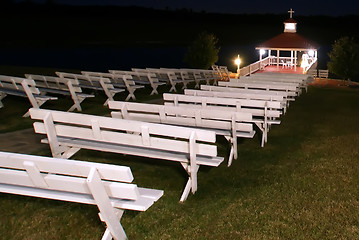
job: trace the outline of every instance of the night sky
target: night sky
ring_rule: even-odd
[[[245,14],[263,14],[267,13],[276,14],[282,14],[287,12],[291,7],[295,11],[295,15],[328,15],[332,16],[355,15],[359,15],[359,4],[355,4],[355,1],[351,0],[343,0],[339,1],[335,0],[322,0],[316,1],[310,0],[294,1],[282,1],[254,0],[247,1],[233,0],[152,0],[74,0],[51,0],[56,3],[75,5],[107,5],[130,6],[135,6],[150,7],[158,9],[169,9],[173,10],[186,8],[196,11],[201,11],[222,13]],[[32,0],[32,2],[44,3],[48,0]],[[16,0],[16,2],[23,1],[21,0]]]

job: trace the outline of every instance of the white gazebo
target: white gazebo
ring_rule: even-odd
[[[317,53],[318,45],[315,43],[305,38],[297,33],[297,21],[292,18],[294,12],[291,8],[288,12],[290,13],[290,18],[284,21],[284,32],[258,45],[256,49],[260,51],[260,63],[262,63],[262,56],[267,50],[270,61],[270,65],[277,65],[277,71],[279,71],[279,66],[282,66],[282,68],[294,68],[295,72],[297,70],[298,62],[298,53],[303,51],[302,57],[302,61],[301,65],[304,72],[308,70],[312,65],[316,63],[317,59]],[[282,57],[280,54],[284,52],[288,53],[286,57]],[[260,69],[262,69],[262,64],[260,64]],[[276,55],[272,55],[273,51]],[[290,51],[290,57],[288,56]]]

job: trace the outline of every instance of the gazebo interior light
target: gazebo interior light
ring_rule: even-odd
[[[312,57],[314,56],[314,50],[309,50],[308,53],[309,56]]]

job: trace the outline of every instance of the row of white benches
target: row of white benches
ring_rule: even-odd
[[[180,199],[181,202],[185,201],[189,194],[197,192],[197,174],[200,166],[219,166],[224,159],[217,154],[216,135],[224,135],[231,145],[230,155],[228,159],[228,166],[237,155],[237,137],[254,137],[253,122],[262,130],[262,146],[267,140],[267,134],[271,125],[280,123],[279,118],[287,106],[291,96],[287,90],[256,89],[252,90],[229,91],[230,87],[201,85],[201,91],[185,89],[185,94],[163,94],[165,104],[161,105],[114,101],[110,99],[106,102],[112,111],[112,117],[107,117],[32,108],[29,112],[32,119],[36,120],[34,127],[36,133],[47,135],[41,142],[48,143],[54,158],[49,158],[0,152],[0,192],[9,193],[97,205],[100,211],[100,217],[107,226],[103,239],[127,239],[119,221],[125,209],[144,211],[163,195],[163,191],[140,188],[131,183],[133,179],[130,169],[126,167],[59,159],[71,157],[81,149],[103,151],[179,162],[188,174],[188,180]],[[28,81],[23,80],[20,85],[25,89]]]
[[[4,106],[1,101],[6,95],[12,95],[28,97],[33,107],[38,108],[48,100],[56,100],[55,96],[47,96],[47,93],[54,94],[66,95],[72,98],[74,105],[70,107],[69,111],[77,110],[81,112],[81,102],[89,97],[94,97],[94,95],[83,93],[82,89],[89,89],[102,91],[106,94],[107,98],[105,105],[118,93],[128,91],[127,101],[131,99],[136,100],[134,93],[137,89],[144,88],[144,85],[150,85],[152,89],[151,95],[158,94],[157,88],[162,85],[169,83],[171,85],[170,92],[176,92],[176,84],[183,84],[183,88],[187,88],[187,84],[191,82],[195,82],[197,88],[201,81],[206,81],[207,85],[211,81],[216,82],[219,78],[213,70],[187,69],[169,69],[165,68],[157,69],[151,69],[133,69],[133,71],[127,71],[111,70],[107,73],[84,71],[80,74],[60,72],[56,72],[57,77],[31,74],[26,74],[25,78],[10,76],[0,75],[0,108]]]

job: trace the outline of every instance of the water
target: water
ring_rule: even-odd
[[[120,48],[98,47],[86,48],[0,48],[0,64],[5,65],[43,67],[75,69],[93,71],[107,71],[111,69],[126,70],[133,68],[144,68],[148,67],[157,68],[161,67],[174,68],[188,68],[189,66],[183,62],[183,57],[187,50],[185,47],[138,47]],[[233,62],[239,53],[242,61],[241,66],[245,66],[259,60],[259,55],[258,50],[255,50],[255,45],[230,45],[221,47],[217,64],[228,66],[228,70],[235,71],[237,67]],[[326,64],[329,58],[327,53],[330,49],[330,46],[323,46],[319,51],[319,68],[326,68]]]
[[[186,50],[184,47],[139,48],[103,48],[96,47],[92,48],[32,48],[0,49],[0,64],[3,65],[29,66],[38,67],[64,68],[84,70],[101,71],[105,71],[112,69],[130,70],[132,68],[140,68],[151,67],[155,68],[164,67],[180,67],[185,64],[182,63],[184,54]]]

